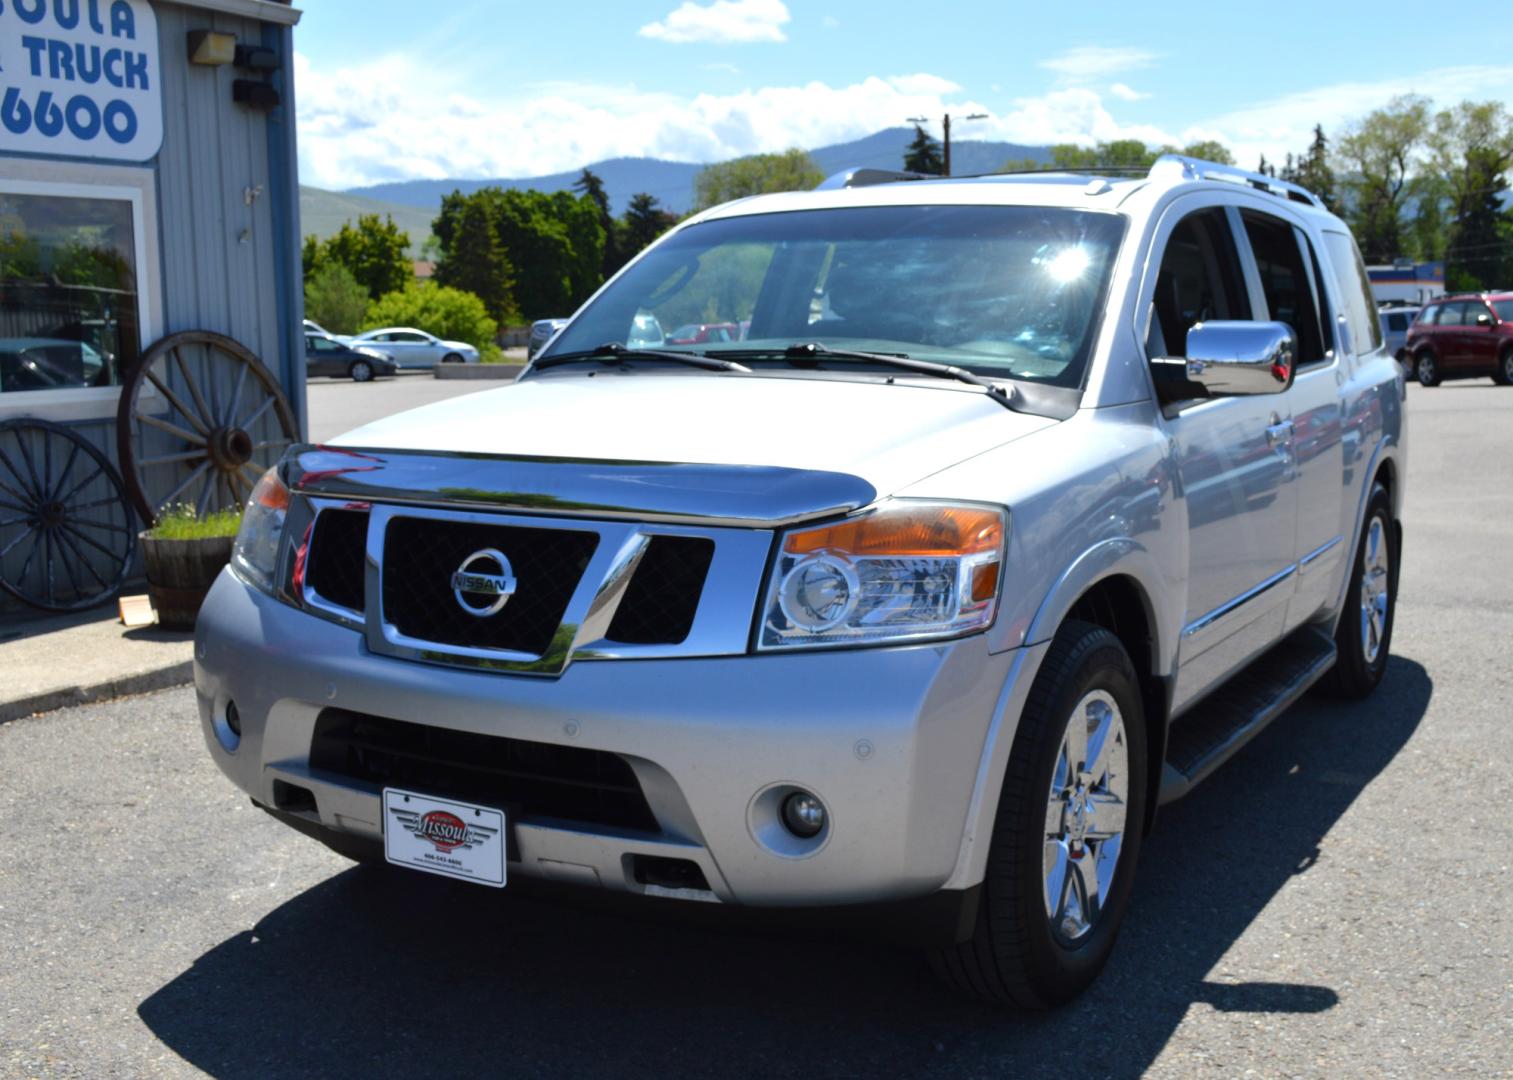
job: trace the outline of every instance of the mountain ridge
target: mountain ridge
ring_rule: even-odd
[[[644,192],[654,195],[668,209],[682,214],[692,208],[695,178],[706,163],[679,162],[647,157],[616,157],[586,165],[604,180],[614,214],[622,213],[631,195]],[[435,210],[444,196],[457,189],[467,194],[486,186],[551,191],[569,189],[581,173],[582,167],[562,172],[517,178],[455,178],[394,181],[355,187],[334,194]],[[860,139],[810,150],[810,156],[825,176],[852,167],[900,168],[914,129],[907,127],[885,129]],[[957,139],[953,144],[953,170],[959,175],[995,171],[1011,160],[1026,159],[1039,163],[1050,161],[1050,148],[1005,142]]]

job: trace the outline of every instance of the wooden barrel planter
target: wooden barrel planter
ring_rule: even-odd
[[[139,537],[143,549],[150,597],[161,627],[171,629],[192,630],[200,607],[214,581],[229,560],[235,538],[231,536],[196,539],[161,539],[144,532]]]

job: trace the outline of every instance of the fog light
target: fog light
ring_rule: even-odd
[[[781,812],[782,821],[786,828],[796,836],[807,839],[818,835],[824,827],[826,818],[825,808],[818,798],[808,792],[794,792],[786,797],[782,805]]]
[[[235,736],[239,739],[242,734],[239,713],[233,701],[228,703],[226,709],[225,717],[226,725]]]

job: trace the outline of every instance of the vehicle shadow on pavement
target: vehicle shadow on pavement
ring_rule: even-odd
[[[1186,800],[1164,808],[1144,852],[1135,897],[1111,964],[1087,995],[1057,1013],[1022,1015],[957,997],[939,986],[918,956],[871,942],[743,929],[713,929],[525,898],[382,868],[354,868],[322,882],[207,952],[138,1007],[142,1020],[174,1052],[215,1077],[498,1075],[927,1076],[1049,1074],[1064,1068],[1089,1075],[1138,1076],[1153,1062],[1190,1010],[1319,1013],[1339,1002],[1335,989],[1303,982],[1230,982],[1213,977],[1215,965],[1280,890],[1316,865],[1321,839],[1412,736],[1427,709],[1434,685],[1422,665],[1394,656],[1381,692],[1359,705],[1305,698]]]

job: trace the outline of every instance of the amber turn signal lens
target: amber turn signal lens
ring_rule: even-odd
[[[999,566],[998,561],[977,565],[973,570],[970,598],[974,602],[992,601],[997,592],[999,576]]]
[[[859,556],[948,557],[999,550],[1003,540],[1003,517],[998,511],[968,507],[923,506],[890,508],[862,518],[790,534],[783,547],[786,553],[800,555],[826,550],[836,550]],[[996,564],[993,568],[994,581],[988,595],[996,588]],[[978,590],[974,579],[974,596]]]
[[[290,500],[290,492],[280,478],[275,467],[265,473],[256,486],[252,495],[252,501],[265,508],[276,511],[287,511]]]

